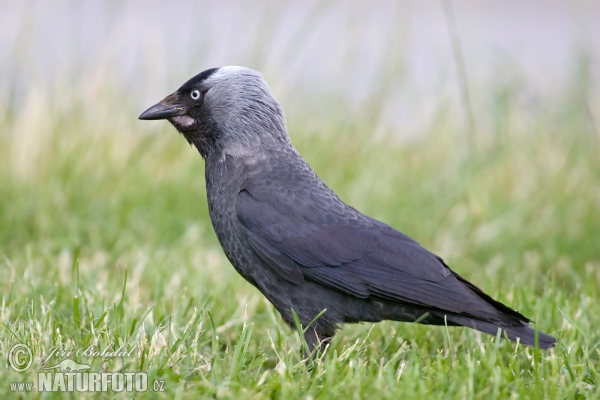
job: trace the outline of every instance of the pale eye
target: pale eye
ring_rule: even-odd
[[[198,100],[200,98],[201,94],[199,90],[193,90],[190,94],[191,98],[194,100]]]

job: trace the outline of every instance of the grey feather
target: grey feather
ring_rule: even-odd
[[[321,311],[326,310],[306,338],[314,348],[331,338],[342,322],[377,321],[385,319],[440,325],[461,325],[492,334],[500,327],[511,341],[519,338],[523,344],[534,345],[536,332],[540,349],[554,346],[555,339],[530,327],[526,317],[492,298],[451,270],[442,259],[422,247],[414,240],[385,224],[362,214],[342,201],[315,173],[293,147],[286,132],[282,110],[259,73],[240,67],[225,67],[205,71],[184,84],[179,90],[143,114],[140,118],[147,119],[167,118],[199,151],[205,160],[208,203],[212,224],[225,253],[236,270],[267,297],[290,326],[294,325],[292,310],[297,313],[302,323],[308,325]],[[204,93],[201,99],[191,100],[189,94],[196,89]]]

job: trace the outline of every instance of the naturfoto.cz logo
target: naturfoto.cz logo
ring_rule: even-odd
[[[37,375],[37,382],[10,382],[10,391],[15,392],[131,392],[164,391],[164,380],[154,380],[150,388],[148,384],[148,375],[144,372],[96,372],[90,371],[91,365],[78,362],[70,358],[66,358],[50,366],[42,366]],[[29,346],[21,343],[12,346],[8,353],[7,361],[8,367],[19,373],[23,373],[30,369],[33,363],[33,355]],[[60,352],[53,347],[50,355],[42,360],[47,362],[53,355],[71,355],[71,352]],[[124,356],[123,352],[118,351],[110,352],[96,352],[97,356]],[[92,354],[89,347],[86,354]]]

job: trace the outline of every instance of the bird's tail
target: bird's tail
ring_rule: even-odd
[[[451,315],[446,315],[447,320],[456,324],[474,329],[486,333],[493,335],[497,335],[498,329],[502,329],[501,335],[513,341],[519,340],[520,343],[530,346],[536,346],[542,349],[547,349],[553,347],[556,342],[555,338],[543,332],[534,329],[526,323],[521,322],[516,325],[501,325],[464,316]],[[438,314],[434,312],[433,315]]]

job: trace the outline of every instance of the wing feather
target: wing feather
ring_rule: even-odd
[[[435,308],[449,312],[475,314],[481,317],[495,318],[499,311],[476,293],[479,289],[466,285],[436,256],[405,235],[378,221],[363,215],[347,206],[348,215],[328,213],[327,207],[306,206],[301,203],[294,207],[279,198],[276,193],[265,193],[258,189],[247,188],[239,193],[236,204],[237,217],[252,246],[258,255],[283,278],[299,284],[307,278],[361,298],[373,296],[388,300]],[[328,214],[320,216],[319,212]]]

